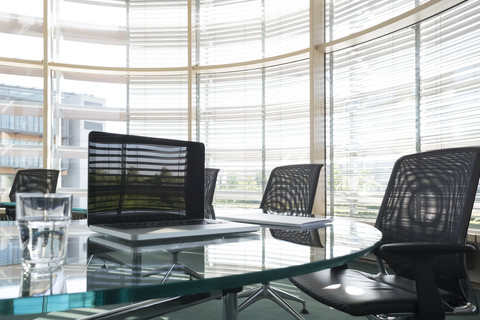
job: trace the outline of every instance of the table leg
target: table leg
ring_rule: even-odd
[[[229,292],[225,294],[224,294],[222,298],[223,302],[222,319],[223,320],[237,320],[238,314],[237,307],[238,303],[237,296],[237,292]]]

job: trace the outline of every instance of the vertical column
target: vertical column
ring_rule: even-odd
[[[311,126],[310,159],[311,163],[319,163],[326,164],[325,121],[325,61],[324,52],[318,51],[317,46],[325,42],[324,31],[324,4],[325,0],[310,0],[310,128]],[[317,215],[325,215],[326,211],[326,177],[324,168],[321,172],[317,189],[316,198],[313,209],[313,213]]]
[[[187,99],[188,103],[188,140],[192,141],[192,139],[196,140],[198,138],[198,134],[194,139],[192,130],[193,130],[192,126],[193,116],[193,105],[192,101],[193,89],[192,87],[194,82],[193,81],[194,74],[192,68],[192,52],[193,48],[192,43],[193,39],[192,34],[194,32],[192,18],[192,2],[197,0],[188,0],[187,7],[188,27],[187,25],[188,49],[188,54],[187,52],[188,60],[188,68],[187,72],[188,82],[188,95]],[[197,124],[197,130],[198,128],[198,122]]]
[[[52,154],[53,150],[53,111],[50,103],[51,99],[51,73],[49,67],[49,62],[50,58],[49,56],[51,39],[50,24],[49,20],[50,16],[50,0],[44,0],[43,3],[43,73],[43,168],[53,168],[53,158]]]
[[[415,34],[415,138],[415,148],[416,152],[421,152],[422,148],[420,126],[421,125],[420,118],[420,90],[421,84],[420,65],[421,61],[420,52],[420,35],[421,37],[419,25],[417,22],[413,27]]]

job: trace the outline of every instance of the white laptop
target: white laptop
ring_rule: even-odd
[[[216,208],[215,213],[217,218],[233,221],[257,224],[268,226],[293,227],[296,228],[318,228],[323,227],[332,222],[332,218],[309,217],[284,215],[278,214],[263,213],[262,209],[222,209]]]
[[[208,220],[204,218],[204,147],[203,143],[91,131],[89,135],[88,166],[88,214],[87,221],[89,228],[93,231],[132,241],[193,237],[257,231],[261,227],[257,225],[221,220]]]

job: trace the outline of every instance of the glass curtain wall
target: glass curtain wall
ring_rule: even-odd
[[[220,168],[215,195],[216,206],[253,206],[258,207],[268,175],[273,167],[286,164],[310,162],[310,143],[309,62],[302,54],[297,56],[294,52],[304,50],[309,47],[309,1],[275,1],[271,0],[253,1],[206,1],[200,0],[197,9],[197,61],[198,67],[196,76],[197,130],[198,140],[206,143],[206,166]],[[233,65],[290,54],[287,62],[279,59],[268,65],[253,63],[237,68]]]
[[[326,57],[327,95],[327,186],[329,193],[327,210],[335,215],[358,217],[376,217],[394,161],[404,154],[441,148],[479,145],[480,139],[480,110],[478,103],[480,96],[480,33],[480,6],[478,1],[467,1],[438,15],[376,39],[328,53]],[[354,23],[352,30],[348,29],[349,17],[357,14],[351,10],[352,1],[328,1],[327,13],[329,37],[334,39],[357,30]],[[377,15],[378,1],[366,2],[362,1],[363,11]],[[397,9],[405,10],[413,8],[415,1],[395,1]],[[480,210],[478,200],[473,213],[472,226],[480,224]]]
[[[2,105],[0,157],[1,199],[6,202],[15,171],[24,168],[52,167],[62,169],[58,191],[74,193],[74,206],[86,207],[88,133],[93,130],[126,133],[205,142],[207,154],[206,165],[221,168],[216,195],[218,203],[258,206],[269,171],[273,166],[295,162],[309,162],[309,61],[309,1],[248,0],[244,1],[156,0],[21,0],[7,2],[0,7],[0,38],[4,44],[0,49],[0,101]]]
[[[270,171],[274,166],[311,161],[311,147],[324,142],[311,140],[311,105],[322,105],[311,100],[310,7],[317,0],[169,0],[17,0],[4,2],[0,8],[0,104],[1,108],[0,187],[2,200],[6,201],[15,172],[20,168],[52,167],[61,169],[59,191],[74,193],[77,206],[85,206],[87,139],[89,131],[96,130],[202,141],[206,144],[206,166],[221,168],[215,198],[217,205],[257,206]],[[480,133],[477,124],[480,117],[476,103],[479,99],[479,0],[468,0],[429,19],[413,22],[410,26],[336,49],[325,50],[325,88],[327,213],[360,217],[375,216],[393,163],[402,154],[436,148],[478,144]],[[443,4],[461,1],[411,0],[325,0],[325,38],[328,44],[356,37],[367,29],[383,33],[382,25],[428,3]],[[478,208],[473,215],[480,220]]]
[[[2,3],[0,11],[0,40],[2,44],[0,48],[0,55],[2,63],[0,65],[0,133],[0,185],[2,189],[2,199],[8,201],[8,192],[17,168],[26,167],[41,167],[43,162],[43,92],[44,86],[42,78],[43,73],[41,61],[43,56],[43,8],[42,1],[21,0]],[[22,63],[29,60],[33,63]]]
[[[217,205],[258,206],[269,173],[275,166],[297,163],[308,163],[310,155],[309,99],[309,76],[308,59],[282,65],[245,71],[214,74],[202,74],[199,78],[199,128],[200,141],[206,142],[206,166],[222,168],[217,183],[215,196]]]

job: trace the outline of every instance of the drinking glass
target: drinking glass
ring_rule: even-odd
[[[72,195],[53,193],[49,194],[35,193],[18,193],[16,196],[16,222],[18,226],[21,251],[22,251],[22,263],[24,268],[51,269],[57,268],[63,264],[66,252],[68,226],[71,220],[71,211]]]

